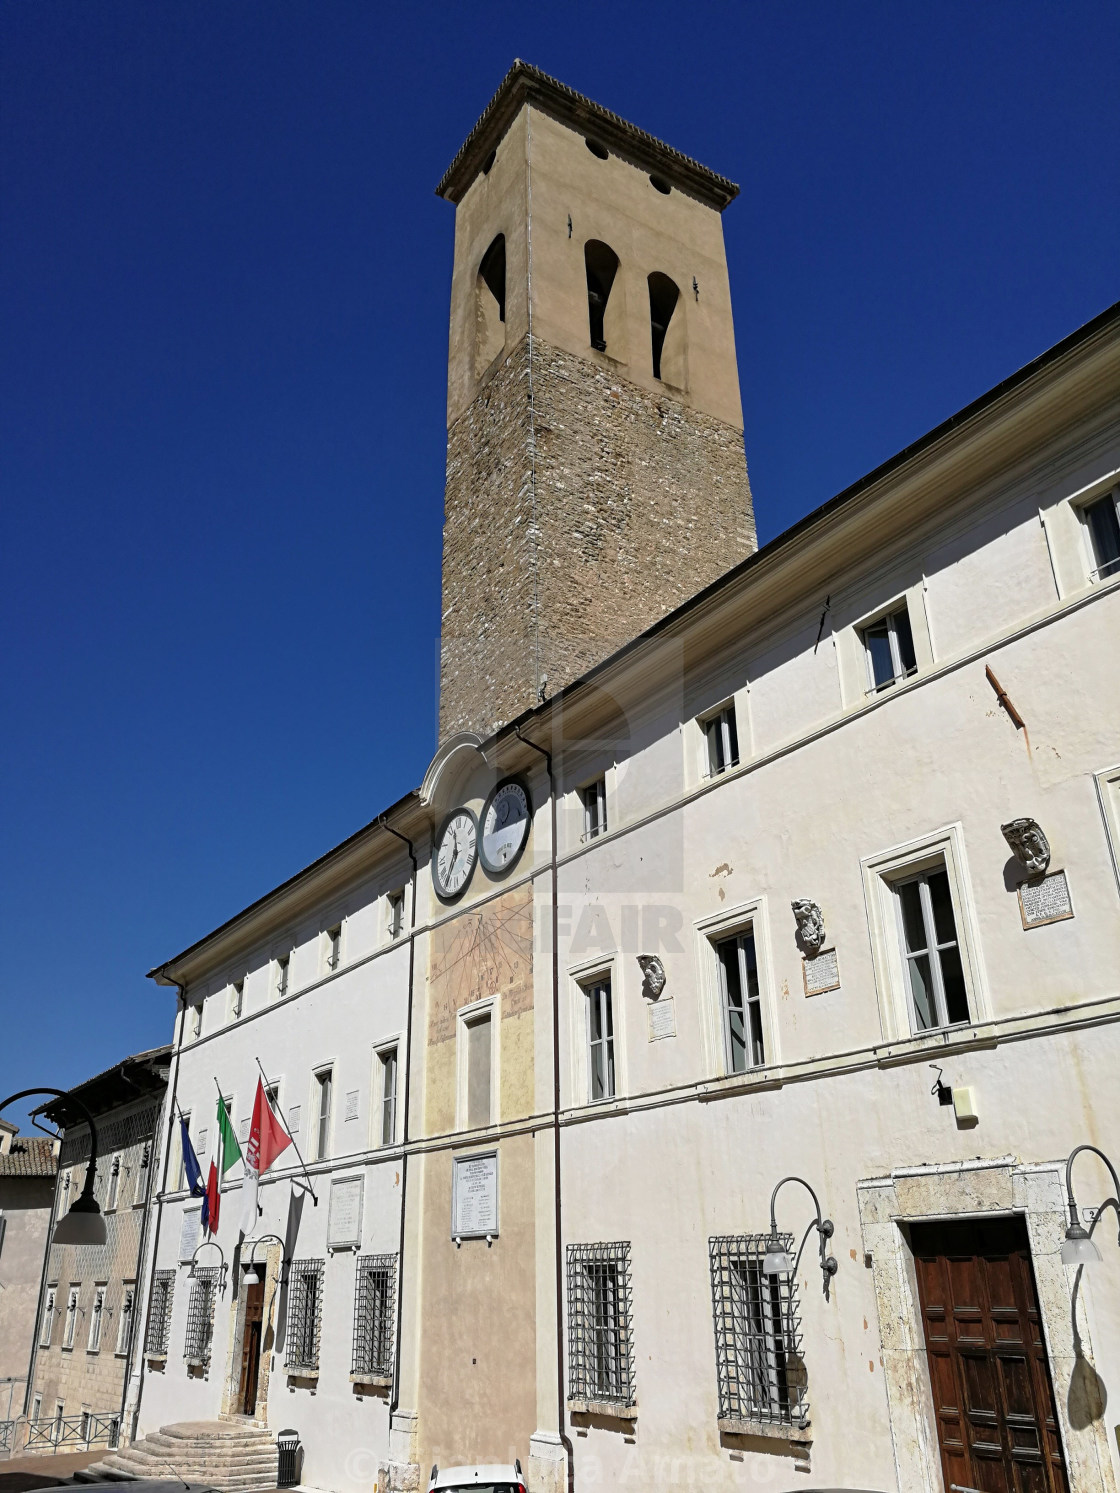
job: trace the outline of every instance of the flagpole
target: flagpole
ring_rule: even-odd
[[[215,1075],[213,1076],[219,1099],[220,1110],[219,1117],[216,1121],[219,1139],[221,1135],[220,1118],[221,1110],[225,1110],[227,1120],[232,1127],[232,1122],[228,1112],[225,1108],[225,1100]],[[218,1186],[218,1192],[221,1193],[224,1174],[221,1164],[219,1165]],[[224,1159],[224,1144],[223,1146],[223,1161]]]
[[[284,1114],[275,1112],[295,1151],[304,1173],[305,1183],[308,1191],[312,1197],[314,1206],[318,1205],[318,1199],[310,1179],[306,1164],[297,1143],[294,1139],[283,1115]],[[254,1058],[256,1062],[264,1083],[266,1102],[268,1102],[268,1090],[272,1085],[258,1058]]]

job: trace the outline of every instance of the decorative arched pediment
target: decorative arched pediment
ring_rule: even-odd
[[[479,768],[488,766],[482,749],[482,738],[474,732],[462,731],[449,737],[441,743],[427,770],[419,791],[421,802],[438,810],[457,800],[460,789]]]

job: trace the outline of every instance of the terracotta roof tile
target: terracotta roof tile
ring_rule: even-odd
[[[44,1137],[17,1136],[12,1139],[9,1152],[0,1156],[0,1176],[53,1177],[57,1174],[58,1165],[51,1139]]]

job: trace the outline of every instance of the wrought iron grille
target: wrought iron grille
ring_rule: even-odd
[[[292,1263],[289,1281],[286,1366],[290,1374],[314,1374],[318,1373],[324,1265],[323,1260],[297,1260]]]
[[[353,1338],[352,1373],[391,1376],[393,1367],[393,1334],[396,1278],[396,1256],[392,1254],[359,1256],[357,1260]]]
[[[792,1274],[765,1276],[762,1270],[768,1235],[710,1237],[709,1243],[720,1418],[803,1427],[809,1425],[797,1284]],[[792,1235],[781,1235],[783,1247],[792,1252],[795,1246]]]
[[[125,1149],[142,1141],[154,1138],[160,1115],[160,1103],[156,1103],[119,1119],[97,1125],[98,1149],[102,1156]],[[88,1126],[83,1123],[66,1129],[60,1148],[59,1163],[60,1169],[87,1161],[90,1150],[90,1140]]]
[[[220,1267],[196,1267],[189,1297],[184,1356],[189,1363],[208,1365],[210,1360],[213,1331],[214,1308]]]
[[[155,1272],[148,1310],[145,1343],[145,1353],[152,1356],[167,1356],[175,1281],[175,1270],[163,1269]]]
[[[572,1399],[608,1401],[628,1406],[634,1403],[630,1265],[630,1242],[567,1246],[569,1394]]]
[[[111,1450],[117,1447],[119,1436],[120,1412],[101,1414],[84,1412],[74,1417],[54,1416],[32,1420],[28,1424],[27,1450],[62,1447],[87,1447],[103,1441]]]

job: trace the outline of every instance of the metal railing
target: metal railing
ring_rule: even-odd
[[[28,1452],[68,1447],[85,1448],[104,1442],[111,1450],[118,1445],[120,1426],[120,1413],[98,1414],[84,1412],[78,1416],[44,1417],[28,1422],[28,1436],[25,1448]]]
[[[0,1420],[0,1451],[11,1451],[13,1446],[15,1429],[18,1421],[12,1420]]]

